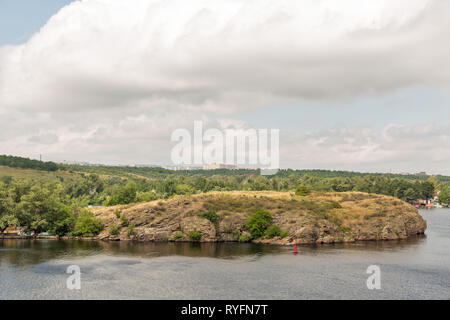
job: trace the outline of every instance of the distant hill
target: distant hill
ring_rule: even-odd
[[[196,176],[200,175],[205,177],[220,176],[237,176],[248,177],[260,175],[259,169],[238,169],[234,170],[226,169],[204,170],[172,170],[159,167],[112,166],[106,165],[98,165],[64,164],[52,162],[45,162],[21,157],[6,155],[0,155],[0,166],[4,166],[12,168],[31,169],[52,172],[60,170],[74,172],[95,174],[113,176],[138,176],[144,178],[161,179],[165,179],[169,177],[186,176]],[[272,177],[287,178],[297,178],[307,176],[322,178],[351,178],[369,176],[378,177],[399,178],[418,181],[427,181],[432,175],[397,174],[379,173],[369,173],[349,171],[342,171],[315,169],[303,169],[299,170],[289,169],[281,169]],[[450,182],[450,176],[437,175],[439,182]]]
[[[47,171],[56,171],[61,168],[56,163],[52,162],[45,162],[37,160],[33,160],[28,158],[19,157],[7,155],[0,155],[0,165],[14,168],[33,169]]]

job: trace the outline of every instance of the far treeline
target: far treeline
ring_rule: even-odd
[[[26,227],[28,231],[54,233],[60,235],[94,235],[102,230],[102,223],[96,220],[86,207],[104,205],[108,206],[170,198],[175,195],[185,195],[213,191],[230,191],[234,190],[255,191],[289,191],[301,194],[332,191],[338,192],[355,191],[388,195],[404,200],[430,199],[439,194],[439,201],[446,204],[450,201],[450,178],[445,176],[428,176],[377,174],[368,174],[352,172],[317,170],[280,170],[275,176],[261,176],[257,170],[202,170],[174,171],[161,168],[65,165],[9,156],[0,156],[0,165],[7,167],[40,170],[30,177],[24,178],[19,175],[15,176],[11,169],[7,170],[8,174],[3,174],[0,166],[0,233],[10,225]],[[51,178],[44,172],[52,172]]]

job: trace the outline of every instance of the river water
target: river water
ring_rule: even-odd
[[[403,241],[367,242],[348,244],[305,246],[299,247],[299,254],[293,255],[291,248],[248,244],[135,243],[126,242],[27,240],[0,240],[0,299],[450,299],[450,209],[433,209],[420,211],[429,224],[426,235]],[[66,272],[70,265],[78,265],[81,271],[81,290],[68,290],[66,281],[69,276]],[[367,286],[367,268],[372,265],[378,265],[381,271],[381,290],[369,290]]]

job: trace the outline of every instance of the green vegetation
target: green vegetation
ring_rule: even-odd
[[[271,214],[267,211],[263,210],[259,210],[257,211],[251,215],[246,224],[246,227],[250,230],[252,238],[254,239],[259,238],[263,236],[265,231],[268,227],[272,225],[272,223],[273,219]]]
[[[443,183],[440,188],[440,192],[438,198],[441,203],[446,204],[450,204],[450,185],[446,184],[444,185]]]
[[[111,223],[109,226],[109,231],[110,235],[115,236],[119,235],[120,231],[119,232],[119,228],[116,223]]]
[[[127,228],[127,236],[129,237],[137,235],[136,234],[135,227],[132,223],[132,225],[129,225]]]
[[[238,237],[238,242],[244,243],[249,242],[252,240],[252,236],[248,234],[243,234]]]
[[[341,232],[344,233],[349,233],[351,231],[349,227],[343,226],[341,226],[340,229]]]
[[[219,220],[219,216],[214,211],[210,211],[199,215],[199,216],[208,220],[216,226],[218,226]]]
[[[18,225],[19,223],[18,219],[15,216],[11,215],[5,215],[0,218],[0,232],[3,232],[8,226],[13,225]]]
[[[2,165],[15,168],[32,169],[48,171],[55,171],[59,169],[59,167],[56,163],[52,162],[45,162],[19,157],[0,155],[0,165]]]
[[[303,196],[310,194],[311,192],[310,188],[306,187],[308,186],[303,185],[299,185],[296,189],[296,195]]]
[[[174,239],[177,240],[183,238],[183,236],[182,232],[177,232],[176,234],[175,232]]]
[[[443,204],[450,201],[450,177],[440,176],[395,175],[387,174],[367,174],[352,172],[317,170],[281,170],[274,176],[260,176],[258,170],[243,169],[237,170],[204,170],[174,171],[161,168],[66,165],[9,156],[0,156],[0,230],[10,226],[23,226],[29,231],[54,233],[60,235],[75,233],[75,224],[84,208],[90,206],[103,206],[124,205],[136,202],[168,199],[175,195],[186,195],[217,191],[271,191],[294,192],[304,198],[292,203],[292,207],[300,206],[320,217],[335,219],[331,211],[338,207],[332,201],[325,203],[308,202],[309,193],[356,191],[393,196],[403,200],[429,199],[439,192],[439,199]],[[207,212],[201,215],[216,225],[220,219],[214,213],[221,211],[226,213],[238,210],[250,214],[265,208],[264,199],[232,199],[224,197],[206,202],[203,208]],[[122,220],[120,210],[116,210],[115,214],[121,226],[127,227],[129,223]],[[349,201],[363,200],[352,197],[365,197],[361,194],[347,195]],[[290,209],[289,204],[283,204],[283,208]],[[168,209],[162,206],[157,209],[163,211]]]
[[[265,230],[264,234],[265,238],[270,239],[280,236],[282,232],[280,228],[276,225],[271,225]]]
[[[135,184],[131,182],[124,186],[120,186],[116,188],[113,192],[112,196],[111,196],[106,200],[106,204],[107,206],[111,206],[123,204],[127,204],[131,203],[136,202],[137,195],[136,186]]]
[[[120,219],[120,225],[123,227],[127,227],[129,223],[128,220],[125,216],[121,216]]]
[[[280,235],[281,238],[285,238],[289,236],[289,233],[286,231],[282,231]]]
[[[75,223],[74,232],[73,230],[73,235],[78,236],[89,236],[91,237],[96,235],[102,231],[104,227],[103,223],[99,219],[95,219],[93,214],[88,211],[82,211],[79,216]]]
[[[193,241],[200,241],[202,237],[202,233],[198,231],[192,231],[188,233],[188,237]]]

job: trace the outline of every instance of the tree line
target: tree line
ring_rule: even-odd
[[[85,235],[98,233],[102,227],[100,222],[96,220],[86,208],[90,206],[109,206],[169,198],[175,195],[185,195],[215,191],[230,191],[234,190],[253,191],[290,191],[341,192],[354,191],[388,195],[404,200],[430,199],[439,193],[439,200],[444,203],[450,202],[450,184],[440,177],[414,178],[410,179],[391,175],[351,173],[317,170],[283,170],[273,176],[260,176],[256,170],[212,170],[205,174],[203,170],[193,171],[175,171],[159,168],[106,167],[74,166],[55,169],[54,180],[31,178],[25,179],[8,176],[0,176],[0,232],[10,225],[19,225],[37,233],[46,231],[61,235]],[[45,163],[39,162],[39,166],[33,164],[35,160],[23,161],[19,159],[14,165],[38,168],[46,168]],[[4,164],[6,158],[0,156]]]

